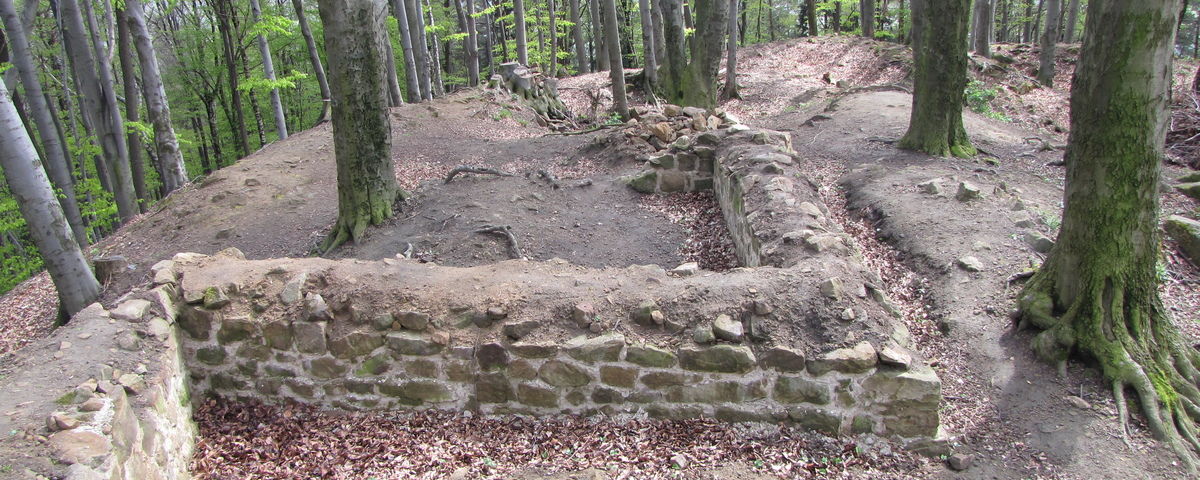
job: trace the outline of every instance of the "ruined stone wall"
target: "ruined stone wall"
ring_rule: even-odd
[[[871,432],[900,438],[931,437],[937,430],[941,383],[931,369],[890,343],[879,352],[869,340],[809,357],[801,348],[744,341],[740,325],[719,317],[706,337],[687,335],[688,340],[641,337],[635,329],[536,337],[530,330],[556,328],[553,319],[527,320],[501,308],[441,312],[415,307],[381,308],[351,294],[333,292],[328,285],[342,280],[321,280],[312,272],[353,262],[357,272],[407,266],[357,261],[318,261],[306,269],[269,262],[248,262],[241,273],[232,273],[236,261],[222,261],[188,270],[185,280],[203,273],[208,277],[186,285],[180,320],[184,349],[194,389],[233,398],[301,402],[342,409],[427,409],[466,410],[489,414],[573,414],[638,415],[674,419],[710,417],[731,421],[793,422],[828,433]],[[478,281],[520,285],[534,283],[517,276],[484,281],[467,269],[452,269]],[[446,289],[476,290],[461,282],[439,282]],[[413,293],[402,304],[431,304],[418,293]],[[540,265],[561,276],[578,267],[553,268]],[[574,312],[563,312],[564,323],[575,325]],[[395,279],[416,277],[411,271],[396,272]],[[401,290],[423,292],[423,284]],[[583,320],[602,317],[589,311]],[[245,278],[246,270],[261,278]],[[225,283],[204,283],[221,277]]]

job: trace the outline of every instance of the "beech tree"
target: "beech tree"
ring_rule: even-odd
[[[397,19],[399,34],[404,57],[406,82],[409,102],[420,102],[423,98],[418,76],[418,69],[415,59],[414,44],[411,39],[411,32],[407,16],[405,0],[391,0],[393,16]]]
[[[75,314],[96,300],[99,295],[99,285],[88,265],[79,244],[75,242],[65,217],[32,143],[21,121],[5,83],[0,81],[0,165],[3,169],[6,180],[58,292],[60,312],[65,313],[65,318]]]
[[[657,77],[658,70],[654,47],[655,41],[654,37],[653,16],[650,4],[650,0],[639,0],[639,7],[642,31],[644,66],[643,70],[644,74],[644,79],[648,87],[646,91],[652,91],[658,82]]]
[[[1041,39],[1039,58],[1039,68],[1037,78],[1040,83],[1048,87],[1052,87],[1055,73],[1055,61],[1056,45],[1059,39],[1059,28],[1060,0],[1046,0],[1045,25]]]
[[[329,105],[331,98],[329,87],[324,67],[301,0],[291,0],[308,54],[319,88],[322,98],[323,105],[316,123],[322,123],[329,115]],[[405,24],[401,23],[402,29]],[[412,91],[412,85],[409,90]]]
[[[729,0],[728,29],[727,51],[726,58],[726,81],[720,96],[725,99],[740,98],[737,87],[737,72],[736,74],[737,60],[738,27],[737,16],[732,13],[738,11],[739,0]]]
[[[288,130],[278,85],[275,85],[276,77],[270,46],[264,34],[259,32],[256,37],[262,59],[265,79],[271,84],[270,98],[278,139],[282,140],[288,138]],[[256,24],[261,21],[262,13],[259,4],[259,0],[250,0],[252,19]]]
[[[727,0],[696,0],[696,17],[694,34],[686,43],[690,50],[690,56],[684,53],[686,20],[680,0],[659,0],[663,7],[664,33],[666,44],[665,74],[662,79],[662,89],[668,101],[677,105],[710,108],[715,107],[717,102],[717,89],[716,80],[727,30],[726,20],[730,14]]]
[[[514,33],[516,41],[517,59],[518,63],[524,66],[529,66],[528,59],[527,33],[526,28],[524,0],[513,0]]]
[[[1057,242],[1045,262],[1023,290],[1019,303],[1021,325],[1042,329],[1033,341],[1033,349],[1043,358],[1064,368],[1068,354],[1078,353],[1094,359],[1111,385],[1122,426],[1127,434],[1127,389],[1136,394],[1150,430],[1177,453],[1194,475],[1199,447],[1196,421],[1200,414],[1200,353],[1183,338],[1158,296],[1156,266],[1159,259],[1159,178],[1168,118],[1174,32],[1180,4],[1179,0],[1091,0],[1088,11],[1081,55],[1077,64],[1070,102],[1071,131],[1065,156],[1066,176],[1063,219]]]
[[[962,122],[963,95],[967,82],[967,36],[971,5],[970,0],[923,0],[912,2],[912,36],[914,60],[914,73],[913,100],[909,127],[906,133],[898,142],[899,147],[923,152],[937,156],[971,157],[977,153],[969,140]]]
[[[615,0],[599,0],[604,9],[603,17],[606,49],[609,55],[610,69],[610,78],[612,89],[614,111],[623,119],[629,119],[626,89],[622,61]]]
[[[401,192],[397,186],[391,153],[391,130],[386,87],[387,78],[384,42],[388,41],[384,28],[387,9],[386,0],[320,0],[319,5],[330,66],[330,83],[332,95],[332,117],[338,188],[338,216],[334,227],[322,246],[322,251],[327,252],[348,240],[359,240],[369,225],[379,224],[393,215],[393,204]]]
[[[147,115],[153,127],[159,177],[162,184],[162,192],[164,196],[181,187],[188,182],[186,167],[172,123],[168,101],[152,40],[147,27],[141,0],[125,0],[128,25],[137,52],[141,69],[142,93],[146,101]]]
[[[577,73],[590,73],[591,69],[590,64],[587,59],[586,46],[583,34],[580,11],[580,0],[570,0],[570,21],[572,22],[571,31],[574,48],[575,61]]]
[[[992,0],[976,0],[974,15],[975,15],[974,27],[973,49],[977,55],[987,58],[991,58],[990,46],[993,24]]]
[[[874,0],[860,0],[860,28],[862,36],[869,38],[874,38],[875,6]]]

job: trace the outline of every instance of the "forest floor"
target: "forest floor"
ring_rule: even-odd
[[[1073,361],[1064,378],[1034,359],[1028,347],[1029,334],[1012,330],[1008,315],[1021,285],[1007,281],[1043,258],[1020,240],[1036,230],[1053,238],[1061,212],[1063,168],[1046,165],[1061,158],[1061,150],[1041,151],[1039,144],[1065,145],[1072,47],[1061,49],[1057,87],[1045,90],[1028,84],[1037,48],[1001,46],[997,49],[1018,60],[1012,67],[976,61],[973,75],[997,95],[989,106],[1008,121],[967,112],[967,131],[985,154],[973,160],[940,159],[899,151],[889,144],[905,130],[912,97],[889,86],[905,85],[910,55],[903,46],[841,37],[780,42],[743,49],[739,66],[742,98],[722,105],[748,124],[788,132],[831,208],[901,304],[916,343],[944,383],[943,424],[959,450],[975,460],[965,472],[950,471],[940,461],[899,453],[884,445],[783,430],[771,433],[707,422],[590,425],[586,419],[520,423],[434,418],[454,426],[412,461],[426,463],[432,479],[456,470],[455,479],[487,473],[505,478],[621,478],[622,468],[645,461],[663,466],[663,478],[774,478],[780,463],[807,461],[794,475],[851,478],[1178,478],[1177,462],[1136,423],[1131,447],[1122,443],[1111,395],[1089,366]],[[528,113],[473,91],[429,103],[393,109],[393,153],[401,185],[415,193],[391,222],[371,230],[365,241],[340,249],[334,256],[376,259],[405,254],[450,265],[475,265],[510,258],[505,242],[473,232],[483,224],[511,224],[531,260],[561,258],[590,267],[653,263],[669,268],[691,259],[716,270],[731,266],[727,238],[711,195],[647,197],[634,194],[614,180],[637,167],[635,147],[610,141],[606,131],[574,136],[553,135],[533,124]],[[186,188],[94,248],[92,253],[125,256],[132,267],[105,286],[106,305],[145,280],[151,264],[181,251],[213,253],[233,245],[252,258],[309,255],[336,218],[336,186],[330,127],[327,123],[268,146]],[[210,468],[214,458],[246,473],[259,471],[248,444],[228,440],[237,436],[298,435],[283,419],[295,413],[260,406],[208,404],[197,414],[206,436],[196,460]],[[50,330],[53,318],[53,288],[42,274],[0,298],[0,357]],[[1162,295],[1175,320],[1194,341],[1200,338],[1200,271],[1166,243]],[[369,425],[359,431],[399,439],[427,427],[430,417],[339,416],[303,411],[330,428],[307,437],[314,448],[332,441],[323,436],[348,424]],[[574,453],[551,463],[497,453],[495,438],[506,445],[573,436],[600,439],[573,444]],[[594,106],[586,92],[607,89],[606,73],[562,79],[563,99],[578,113]],[[502,178],[466,176],[444,183],[446,172],[459,165],[485,166],[516,174]],[[1198,204],[1165,188],[1162,215],[1194,212]],[[981,186],[986,196],[980,202],[955,202],[952,190],[964,179]],[[971,274],[954,266],[964,254],[979,257],[986,268]],[[916,184],[941,178],[946,195],[922,194]],[[671,469],[675,454],[694,459],[691,468]],[[1169,164],[1163,183],[1185,171]],[[541,169],[554,174],[559,188],[536,174]],[[715,450],[695,439],[708,439],[726,446]],[[1188,75],[1195,65],[1180,65],[1179,75]],[[264,433],[257,425],[279,423]]]

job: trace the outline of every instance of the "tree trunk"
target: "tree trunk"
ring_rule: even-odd
[[[395,59],[394,51],[390,40],[384,44],[385,53],[384,57],[386,62],[387,85],[389,104],[390,107],[397,107],[404,104],[403,98],[399,83],[399,76]]]
[[[121,223],[126,222],[138,214],[123,127],[112,80],[112,72],[106,56],[95,60],[88,51],[87,37],[84,32],[83,15],[76,0],[60,0],[63,19],[63,38],[72,62],[82,95],[84,112],[93,128],[104,155],[106,173],[110,177]],[[105,55],[104,45],[95,45],[96,54]],[[94,15],[87,16],[94,20]]]
[[[10,189],[58,292],[60,310],[66,319],[98,299],[100,287],[90,269],[79,245],[75,241],[52,187],[43,170],[35,149],[18,117],[7,87],[0,81],[0,162]]]
[[[1046,0],[1046,27],[1043,32],[1039,56],[1039,68],[1037,78],[1039,82],[1048,87],[1052,87],[1055,74],[1055,60],[1056,46],[1059,34],[1059,14],[1060,0]]]
[[[405,12],[409,26],[409,33],[411,40],[421,99],[432,100],[432,93],[430,75],[428,46],[425,37],[423,17],[420,0],[398,0],[404,2]]]
[[[291,0],[298,21],[302,36],[304,38],[311,64],[318,83],[323,103],[320,114],[316,123],[320,123],[327,119],[329,112],[329,104],[331,100],[328,82],[323,64],[301,0]]]
[[[385,34],[386,0],[318,0],[330,66],[333,99],[332,117],[338,186],[338,218],[332,231],[321,247],[326,253],[347,240],[360,240],[368,225],[379,224],[393,215],[393,205],[398,195],[391,153],[391,128],[387,105],[385,49],[383,43],[388,41]]]
[[[549,21],[548,22],[550,46],[549,65],[548,75],[552,78],[558,78],[557,37],[557,14],[555,0],[547,0],[547,4]]]
[[[428,30],[422,25],[422,35],[428,34],[430,37],[429,41],[432,46],[432,50],[428,52],[433,63],[430,66],[432,85],[432,93],[436,96],[441,96],[445,94],[445,89],[443,81],[439,38],[434,27],[436,25],[432,10],[428,0],[425,0],[425,10],[428,15]]]
[[[737,86],[737,75],[736,71],[737,63],[737,44],[738,32],[737,17],[732,14],[728,14],[728,21],[726,67],[726,81],[721,96],[725,99],[740,98]],[[738,11],[738,0],[729,0],[729,12],[734,12]]]
[[[49,102],[43,91],[36,69],[25,28],[18,15],[12,0],[0,0],[0,12],[12,52],[12,62],[20,78],[26,93],[32,117],[39,132],[45,158],[46,169],[56,189],[62,192],[61,203],[67,221],[77,244],[85,247],[89,242],[76,198],[70,160],[66,151]],[[25,9],[32,9],[29,5]]]
[[[288,138],[288,131],[283,106],[278,87],[273,85],[270,94],[271,103],[275,121],[278,139],[282,140]],[[270,46],[265,36],[260,33],[256,37],[262,59],[265,79],[274,84],[276,78]],[[259,0],[250,0],[251,11],[253,22],[258,23],[262,15]]]
[[[133,59],[134,55],[131,38],[126,20],[127,16],[123,8],[116,11],[116,20],[119,58],[121,63],[123,92],[125,103],[125,122],[138,122],[140,114],[140,94],[137,84],[137,74]],[[143,149],[140,132],[135,129],[127,129],[126,138],[128,155],[139,213],[146,213],[148,200],[146,189],[144,165],[141,153]]]
[[[418,68],[415,59],[414,46],[410,30],[410,25],[407,14],[405,0],[391,0],[392,14],[397,20],[399,35],[404,56],[406,84],[409,102],[418,103],[423,99],[419,80]]]
[[[155,148],[164,196],[185,185],[188,180],[186,168],[179,144],[171,122],[171,115],[165,90],[152,40],[147,27],[141,0],[125,0],[128,21],[135,48],[137,49],[141,71],[143,95],[146,101],[147,115],[154,130]]]
[[[646,91],[651,93],[658,82],[658,64],[655,54],[654,47],[655,43],[653,21],[653,14],[650,0],[639,0],[639,4],[642,32],[643,54],[645,59],[644,68],[644,78],[647,86]]]
[[[587,60],[586,45],[581,22],[580,5],[580,0],[570,0],[569,5],[570,20],[573,24],[571,30],[574,47],[575,62],[577,73],[582,74],[591,72],[590,65]]]
[[[478,86],[480,79],[479,52],[478,51],[478,34],[475,13],[475,0],[455,0],[465,2],[466,6],[466,16],[465,20],[468,36],[466,43],[466,61],[468,73],[468,85],[472,87]]]
[[[673,73],[682,66],[676,64],[677,59],[669,59],[670,71],[669,84],[664,84],[663,88],[670,102],[683,106],[694,106],[706,108],[716,107],[717,97],[716,77],[719,70],[723,47],[727,29],[726,21],[729,14],[729,4],[724,0],[696,0],[696,27],[689,43],[690,49],[690,59],[679,74]],[[682,43],[683,39],[674,40],[668,36],[668,56],[671,56],[671,44],[675,42]],[[677,36],[682,36],[682,29],[672,28]],[[679,0],[663,0],[664,6]],[[682,51],[681,45],[676,44],[676,48]],[[664,10],[664,15],[671,13]]]
[[[808,18],[809,30],[810,36],[819,36],[819,33],[817,17],[817,9],[816,0],[806,0]]]
[[[612,86],[613,102],[614,111],[623,119],[628,119],[629,115],[622,63],[618,26],[617,12],[614,0],[599,0],[604,9],[603,17],[606,49],[609,55],[610,69],[610,78]]]
[[[599,0],[589,0],[589,16],[592,27],[593,54],[596,66],[595,71],[605,71],[609,70],[609,56],[605,44],[603,29],[604,22]]]
[[[249,139],[244,116],[241,92],[238,87],[239,83],[239,76],[237,71],[236,50],[237,46],[233,37],[232,26],[233,8],[231,0],[209,0],[212,5],[222,43],[222,53],[228,79],[233,116],[231,120],[234,124],[235,138],[239,151],[239,158],[250,154]]]
[[[976,0],[975,15],[974,39],[973,43],[976,54],[986,58],[990,58],[990,47],[992,19],[992,0]]]
[[[654,31],[654,49],[656,64],[661,70],[666,54],[664,34],[664,29],[661,6],[657,0],[650,0],[652,27]]]
[[[1024,12],[1022,29],[1021,42],[1026,43],[1031,43],[1033,34],[1034,12],[1034,4],[1033,0],[1026,0],[1025,12]]]
[[[661,67],[660,84],[669,102],[678,102],[682,95],[679,90],[684,82],[683,78],[687,69],[687,54],[685,48],[685,29],[682,17],[681,0],[655,0],[660,8],[663,21],[664,33],[665,53]]]
[[[967,33],[971,9],[970,0],[924,0],[912,2],[914,69],[914,95],[908,132],[897,142],[899,147],[923,152],[937,156],[971,157],[977,153],[966,135],[962,120],[963,93],[967,83]]]
[[[1074,43],[1076,40],[1076,32],[1078,21],[1078,16],[1080,12],[1080,0],[1069,0],[1064,37],[1064,41],[1068,43]]]
[[[1105,378],[1111,382],[1121,425],[1127,427],[1125,392],[1130,388],[1137,396],[1150,430],[1177,453],[1193,477],[1196,472],[1196,418],[1199,413],[1200,354],[1183,338],[1158,296],[1156,267],[1159,261],[1159,182],[1164,139],[1167,130],[1174,32],[1179,11],[1179,0],[1091,0],[1072,89],[1070,114],[1072,127],[1065,157],[1066,173],[1063,220],[1057,243],[1039,271],[1029,282],[1020,296],[1021,325],[1043,329],[1033,340],[1033,349],[1044,359],[1058,363],[1062,370],[1069,355],[1074,351],[1098,361]]]
[[[514,32],[516,40],[517,62],[524,66],[529,66],[528,61],[528,48],[527,44],[524,0],[513,0]]]
[[[862,37],[870,38],[874,38],[875,0],[862,0],[861,3],[860,20]]]

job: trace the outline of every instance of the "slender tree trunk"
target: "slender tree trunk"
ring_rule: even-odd
[[[396,107],[403,105],[404,102],[399,83],[399,76],[396,63],[394,50],[390,40],[384,45],[386,66],[389,106]]]
[[[860,17],[861,31],[862,35],[867,38],[874,38],[875,4],[874,0],[861,0],[861,6]]]
[[[391,152],[391,128],[387,105],[385,43],[385,20],[387,8],[385,0],[318,0],[330,66],[333,107],[332,117],[338,185],[338,217],[332,232],[323,244],[325,253],[348,240],[360,240],[369,225],[379,224],[393,215],[393,206],[398,194]]]
[[[596,66],[595,71],[605,71],[609,70],[610,59],[606,47],[605,36],[603,32],[603,24],[604,26],[603,13],[598,0],[589,0],[589,17],[592,25],[593,53]]]
[[[487,28],[487,33],[485,37],[485,58],[488,65],[488,79],[495,73],[495,54],[494,49],[495,37],[497,30],[496,24],[493,13],[488,13],[485,17],[487,20],[486,24]]]
[[[1031,43],[1034,33],[1033,27],[1034,21],[1034,4],[1033,0],[1026,0],[1026,4],[1023,20],[1021,42],[1026,43]]]
[[[976,0],[975,11],[975,23],[973,44],[975,53],[986,58],[990,58],[990,39],[992,20],[991,4],[992,0]]]
[[[51,185],[44,172],[36,151],[17,115],[7,87],[0,81],[0,164],[17,205],[58,292],[60,317],[65,319],[81,310],[98,299],[100,286],[89,268],[80,246],[76,243]]]
[[[1052,87],[1055,74],[1055,63],[1056,46],[1059,35],[1059,14],[1060,0],[1046,0],[1046,26],[1041,41],[1041,49],[1039,55],[1038,81],[1048,87]]]
[[[662,12],[662,8],[658,0],[650,0],[651,10],[651,17],[654,40],[654,52],[657,66],[661,69],[665,60],[666,53]]]
[[[397,20],[399,35],[404,56],[406,84],[409,102],[416,103],[421,101],[422,97],[417,64],[415,60],[414,46],[410,31],[410,24],[407,17],[405,0],[391,0],[392,14]]]
[[[73,60],[72,64],[83,94],[84,112],[88,116],[104,155],[108,175],[111,181],[120,219],[123,224],[136,216],[138,212],[121,117],[117,104],[111,69],[103,45],[96,45],[95,53],[103,57],[95,60],[88,51],[87,36],[84,32],[83,15],[76,0],[60,0],[63,18],[64,42]],[[95,20],[89,9],[89,18]]]
[[[270,97],[278,139],[282,140],[288,138],[288,130],[279,88],[273,86],[270,92]],[[276,78],[270,46],[265,36],[261,33],[256,36],[262,59],[265,78],[271,82],[275,82]],[[262,15],[259,0],[250,0],[251,9],[253,22],[258,23]],[[397,88],[397,99],[399,97]]]
[[[236,44],[233,38],[232,25],[232,18],[234,14],[232,0],[208,0],[212,5],[222,43],[222,52],[228,79],[230,83],[229,88],[235,135],[236,144],[239,150],[239,158],[249,155],[250,151],[248,134],[242,104],[242,94],[239,88],[239,76],[237,70]]]
[[[1182,337],[1158,295],[1156,270],[1159,260],[1159,182],[1164,139],[1169,121],[1168,108],[1178,0],[1090,0],[1082,49],[1071,91],[1071,132],[1065,157],[1066,173],[1063,221],[1056,245],[1020,297],[1021,324],[1044,330],[1034,338],[1033,348],[1043,359],[1057,363],[1063,371],[1069,354],[1078,353],[1094,359],[1112,386],[1122,427],[1127,427],[1126,391],[1135,393],[1150,431],[1176,452],[1194,478],[1196,471],[1197,406],[1200,402],[1200,353]]]
[[[615,0],[599,0],[604,9],[603,16],[604,20],[605,42],[609,57],[614,110],[623,119],[628,119],[629,115],[624,78],[624,73],[622,64],[617,15]]]
[[[116,13],[116,20],[119,58],[121,63],[123,91],[125,103],[125,122],[138,122],[140,115],[140,94],[137,84],[137,74],[133,59],[134,55],[131,38],[126,21],[126,15],[124,9],[118,9]],[[143,147],[139,130],[127,129],[126,138],[128,155],[139,213],[146,213],[148,200],[145,182],[144,164],[141,153]]]
[[[967,81],[967,34],[971,8],[970,0],[925,0],[912,2],[914,70],[914,92],[912,109],[908,131],[897,143],[900,148],[915,150],[938,156],[970,157],[976,153],[967,136],[962,122],[963,94]]]
[[[466,43],[466,61],[468,73],[468,85],[474,87],[478,85],[480,81],[480,73],[478,45],[479,44],[477,27],[475,15],[475,0],[455,0],[465,2],[466,6],[466,13],[465,20],[468,36]]]
[[[736,71],[737,63],[737,43],[738,31],[737,18],[734,14],[729,14],[727,23],[728,27],[728,38],[726,42],[727,48],[726,61],[726,81],[722,92],[721,97],[725,99],[740,98],[737,86],[737,75]],[[729,0],[729,12],[734,12],[738,11],[739,0]]]
[[[436,25],[432,10],[428,2],[430,0],[425,0],[426,3],[425,8],[428,15],[429,29],[422,28],[423,34],[427,32],[431,38],[429,39],[432,49],[429,53],[433,61],[430,67],[433,93],[437,96],[441,96],[445,94],[445,89],[443,81],[439,38],[436,32],[432,27]]]
[[[1008,0],[1000,0],[999,7],[1001,14],[1000,28],[996,40],[1000,42],[1010,42],[1010,13],[1009,11],[1011,6]]]
[[[586,45],[581,22],[580,7],[580,0],[569,0],[569,9],[570,21],[572,22],[571,31],[574,48],[575,63],[577,72],[581,74],[590,72],[590,66],[587,60]]]
[[[817,17],[817,9],[816,0],[806,0],[810,36],[819,36],[819,31]]]
[[[1069,43],[1073,43],[1077,40],[1076,32],[1078,21],[1078,16],[1080,12],[1080,0],[1070,0],[1068,6],[1064,37],[1065,42]]]
[[[526,35],[527,31],[526,28],[524,0],[513,0],[514,28],[514,33],[516,37],[517,60],[521,65],[528,66],[528,49]]]
[[[164,196],[185,185],[188,180],[185,163],[171,121],[169,105],[152,40],[147,27],[141,0],[125,0],[128,25],[138,54],[141,71],[143,96],[146,100],[147,116],[154,130],[154,144],[157,155],[157,163]]]
[[[322,107],[316,123],[320,123],[328,118],[329,112],[330,92],[325,70],[313,35],[301,0],[290,0],[295,11],[301,32],[307,48],[309,59],[316,77],[322,98]]]
[[[653,17],[650,0],[639,0],[639,4],[642,32],[643,54],[645,59],[644,68],[644,77],[647,84],[646,92],[652,92],[658,81],[658,64],[654,50],[655,41],[654,36]]]
[[[405,14],[408,24],[417,76],[420,96],[424,100],[433,100],[430,76],[428,47],[425,38],[423,17],[420,0],[397,0],[404,2]]]
[[[89,243],[76,197],[71,170],[71,163],[55,121],[55,116],[40,83],[24,25],[19,18],[12,0],[0,0],[0,12],[12,52],[12,62],[20,78],[26,92],[31,113],[38,130],[46,160],[46,170],[49,174],[55,188],[62,192],[61,203],[67,221],[77,244],[85,246]],[[25,9],[32,9],[29,5]]]

